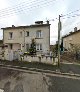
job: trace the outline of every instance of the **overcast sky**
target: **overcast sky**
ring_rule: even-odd
[[[55,44],[55,43],[57,39],[57,34],[58,26],[57,28],[58,20],[59,19],[55,19],[59,17],[58,16],[62,14],[63,15],[67,15],[61,18],[62,25],[62,28],[61,35],[64,35],[70,32],[71,31],[73,31],[74,27],[78,27],[79,30],[80,28],[80,0],[0,0],[0,28],[4,27],[8,27],[12,25],[18,26],[23,25],[35,24],[33,23],[36,21],[40,20],[47,21],[45,20],[50,20],[54,19],[54,21],[50,21],[51,24],[50,39],[51,44]],[[1,40],[3,36],[2,33],[2,29],[0,32],[0,38]]]

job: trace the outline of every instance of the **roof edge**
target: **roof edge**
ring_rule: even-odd
[[[46,26],[50,26],[52,24],[34,24],[34,25],[22,26],[15,26],[2,28],[0,29],[9,29],[22,28],[26,28],[33,27]]]
[[[67,34],[61,38],[65,38],[76,33],[80,32],[80,28],[79,30],[72,32],[71,32],[68,34]]]

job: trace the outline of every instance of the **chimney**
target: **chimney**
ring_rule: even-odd
[[[36,21],[35,24],[43,24],[43,21]]]
[[[12,27],[15,27],[13,24]]]
[[[75,33],[77,31],[77,27],[75,27],[74,30]]]
[[[47,19],[47,24],[49,24],[49,21]]]

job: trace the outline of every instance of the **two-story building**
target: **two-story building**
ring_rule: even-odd
[[[45,25],[43,22],[44,21],[39,21],[35,22],[35,24],[26,26],[17,26],[17,27],[13,25],[11,26],[13,27],[0,28],[3,29],[3,44],[8,46],[7,47],[8,50],[17,51],[22,50],[20,51],[25,52],[29,50],[31,42],[32,42],[32,39],[35,39],[36,45],[36,51],[40,53],[47,53],[49,51],[50,47],[50,25],[48,21],[47,22]]]
[[[69,34],[64,36],[63,39],[63,47],[68,50],[72,48],[71,46],[72,44],[75,45],[80,45],[80,31],[79,29],[78,31],[76,26],[74,29],[74,32],[70,32]]]

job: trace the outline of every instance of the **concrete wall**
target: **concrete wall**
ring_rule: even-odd
[[[49,64],[53,64],[57,62],[59,60],[56,58],[53,59],[52,57],[42,56],[44,57],[36,56],[26,56],[26,54],[23,58],[23,61],[32,62],[39,62]],[[21,59],[20,58],[20,60],[21,60]]]
[[[63,47],[65,47],[67,49],[71,49],[70,43],[75,44],[79,44],[80,46],[80,31],[78,32],[77,32],[71,35],[64,38],[63,39]]]
[[[22,43],[24,41],[23,37],[24,37],[23,33],[21,38],[20,33],[21,32],[23,32],[23,29],[7,29],[5,30],[4,31],[4,41],[3,42],[4,44],[9,43]],[[12,39],[10,39],[9,34],[9,32],[13,32],[13,36]]]

